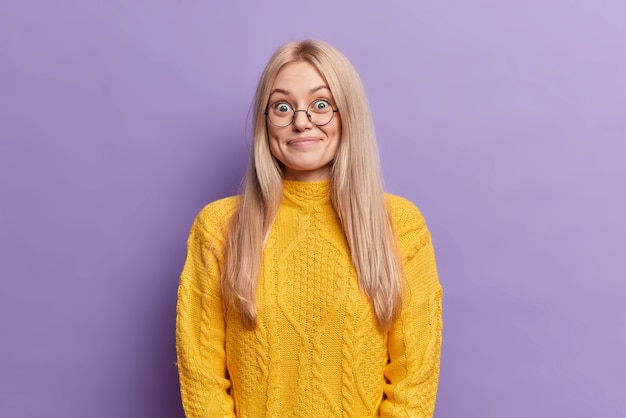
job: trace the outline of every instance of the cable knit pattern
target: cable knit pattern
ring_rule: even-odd
[[[225,198],[206,206],[196,218],[189,237],[187,258],[180,281],[178,301],[177,334],[178,363],[184,408],[188,417],[432,417],[437,389],[441,340],[441,293],[430,236],[422,216],[413,203],[396,196],[387,195],[387,205],[399,239],[405,276],[402,313],[390,331],[382,334],[378,329],[370,303],[360,290],[348,247],[337,216],[329,202],[329,181],[307,183],[284,181],[284,200],[266,244],[258,292],[258,323],[254,330],[245,330],[238,310],[223,308],[219,282],[227,224],[239,201],[238,197]]]

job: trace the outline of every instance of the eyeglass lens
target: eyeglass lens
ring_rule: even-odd
[[[285,127],[291,125],[294,121],[296,116],[296,112],[305,112],[310,122],[318,126],[322,126],[328,124],[332,119],[335,112],[330,102],[324,99],[318,99],[310,103],[306,110],[298,110],[293,108],[289,103],[282,101],[277,102],[269,106],[266,113],[271,123],[278,127]]]

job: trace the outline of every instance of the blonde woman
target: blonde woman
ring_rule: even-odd
[[[326,43],[310,41],[285,44],[272,56],[259,81],[253,109],[253,151],[242,194],[213,202],[200,211],[191,229],[186,262],[180,280],[177,310],[177,353],[183,406],[188,417],[432,417],[438,382],[441,341],[441,295],[430,234],[418,209],[409,201],[383,192],[374,130],[364,89],[354,68],[340,52]]]

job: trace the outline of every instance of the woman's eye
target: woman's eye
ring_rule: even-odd
[[[325,100],[319,100],[315,102],[314,101],[313,108],[315,110],[321,111],[326,110],[330,107],[331,107],[329,102]]]
[[[291,111],[291,107],[288,104],[284,103],[279,103],[275,105],[275,109],[279,112],[281,113],[285,113]]]

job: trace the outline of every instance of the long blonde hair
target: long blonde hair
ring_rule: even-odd
[[[239,305],[245,325],[251,328],[255,327],[257,316],[256,296],[264,246],[283,198],[281,164],[271,155],[264,113],[275,78],[282,67],[289,63],[304,61],[313,65],[329,85],[341,118],[342,132],[338,150],[332,166],[330,199],[343,228],[361,289],[368,296],[381,329],[388,329],[400,311],[402,295],[401,264],[394,230],[386,207],[375,134],[366,95],[358,74],[346,57],[333,47],[320,41],[290,42],[279,48],[270,59],[259,81],[252,110],[253,120],[253,136],[252,153],[238,209],[233,216],[228,233],[225,264],[222,273],[222,289],[226,302]]]

